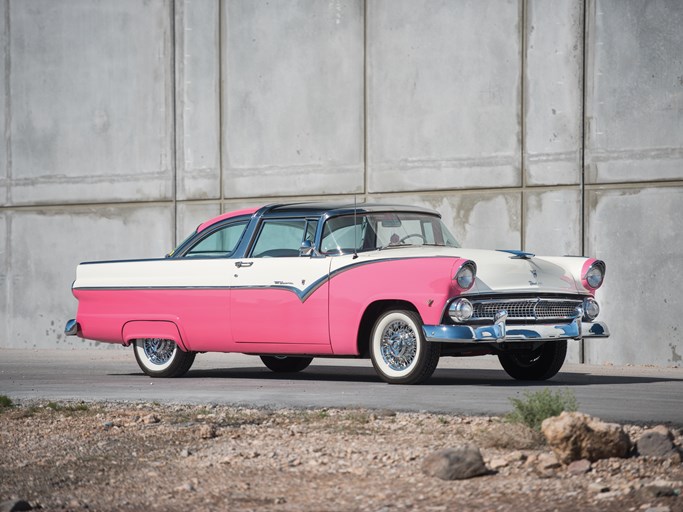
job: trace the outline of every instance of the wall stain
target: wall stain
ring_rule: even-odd
[[[669,347],[670,347],[672,351],[672,355],[671,362],[674,363],[683,361],[683,357],[679,354],[676,352],[677,346],[672,343],[669,343]]]

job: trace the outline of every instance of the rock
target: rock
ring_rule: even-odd
[[[658,457],[665,458],[678,456],[679,454],[673,442],[674,437],[671,431],[662,424],[652,429],[647,430],[641,435],[636,444],[639,455],[643,456]]]
[[[592,462],[602,459],[614,457],[624,458],[628,456],[631,448],[630,438],[620,425],[606,423],[581,412],[564,412],[559,416],[548,418],[542,422],[542,431],[548,443],[557,455],[561,462],[568,464],[575,460],[586,459]]]
[[[606,485],[599,482],[594,482],[588,485],[588,491],[598,494],[601,493],[605,493],[610,492],[610,487]]]
[[[180,452],[180,456],[185,458],[190,456],[192,453],[190,449],[186,448]]]
[[[572,461],[569,465],[567,469],[568,473],[576,476],[581,475],[587,473],[591,470],[592,465],[590,461],[586,459],[582,459],[580,460]]]
[[[152,424],[159,423],[160,419],[157,415],[153,414],[150,414],[143,417],[142,418],[142,422],[145,424]]]
[[[204,424],[200,426],[198,433],[201,439],[211,439],[216,437],[217,433],[216,428],[214,424]]]
[[[492,459],[489,463],[489,467],[493,470],[498,470],[509,465],[509,461],[502,457],[497,457]]]
[[[557,457],[553,452],[545,452],[532,456],[527,459],[526,465],[531,467],[536,474],[542,478],[551,478],[557,475],[557,469],[561,467]]]
[[[425,475],[439,478],[443,480],[460,480],[482,475],[488,473],[479,448],[473,444],[467,443],[453,448],[445,449],[435,452],[425,458],[422,465],[422,470]]]
[[[515,451],[506,456],[506,460],[510,463],[523,462],[527,460],[527,455],[519,451]]]
[[[649,496],[653,498],[676,496],[677,492],[676,485],[672,482],[661,480],[656,480],[650,484],[643,487],[643,491]]]
[[[557,456],[554,453],[546,452],[542,453],[538,456],[537,463],[537,467],[544,469],[558,469],[561,465],[558,460]]]
[[[0,512],[17,512],[28,511],[32,510],[32,506],[26,501],[22,500],[9,500],[7,501],[0,502]]]

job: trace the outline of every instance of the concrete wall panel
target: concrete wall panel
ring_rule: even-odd
[[[7,107],[8,79],[8,68],[9,64],[8,53],[9,49],[8,42],[8,0],[0,0],[0,131],[0,206],[6,205],[8,201],[9,155],[9,113]]]
[[[505,193],[470,192],[457,194],[415,194],[386,197],[382,196],[371,197],[372,201],[415,205],[433,209],[439,211],[445,224],[463,247],[490,249],[519,249],[521,242],[521,195],[515,192]]]
[[[8,260],[8,254],[11,247],[10,243],[8,225],[9,220],[8,215],[4,212],[0,210],[0,347],[6,347],[7,340],[9,339],[9,323],[10,313],[9,309],[10,299],[10,283],[11,275]]]
[[[474,2],[419,1],[411,0],[379,0],[368,3],[367,79],[368,111],[368,180],[370,192],[426,190],[519,185],[521,156],[520,141],[520,2],[490,0]]]
[[[611,362],[617,364],[681,364],[683,352],[683,329],[680,320],[683,309],[683,297],[680,292],[680,278],[683,259],[683,245],[680,220],[683,216],[683,187],[592,191],[588,193],[587,252],[606,261],[607,267],[605,284],[596,295],[602,307],[601,317],[608,322],[612,335],[609,340],[586,342],[587,363]]]
[[[226,44],[223,49],[224,109],[224,193],[226,197],[255,197],[312,194],[351,193],[363,191],[363,12],[361,0],[336,0],[329,2],[310,0],[279,2],[235,0],[224,5]]]
[[[526,85],[524,93],[525,137],[525,168],[527,185],[579,184],[581,171],[582,125],[583,22],[583,0],[566,0],[551,2],[540,0],[527,1],[526,24]]]
[[[220,111],[219,88],[220,73],[219,60],[219,0],[176,0],[176,108],[178,132],[177,137],[177,198],[182,200],[189,199],[217,199],[221,197],[220,182]]]
[[[598,183],[683,179],[683,29],[683,3],[678,0],[647,1],[591,0],[589,14],[589,59],[586,106],[587,124],[587,147],[588,181]]]
[[[8,348],[53,348],[57,346],[79,347],[93,345],[78,338],[64,336],[63,331],[66,320],[75,316],[77,304],[70,291],[78,262],[90,260],[156,257],[163,256],[172,245],[172,209],[167,206],[143,206],[145,207],[78,208],[55,211],[18,210],[11,213],[11,254],[9,264],[12,277],[12,313],[9,319],[9,334],[4,346]],[[70,236],[65,239],[66,225]]]
[[[579,187],[545,191],[529,191],[525,192],[524,225],[524,249],[539,255],[581,255],[581,195]]]
[[[170,199],[171,195],[173,118],[172,114],[170,4],[162,0],[137,1],[73,0],[67,4],[45,0],[27,0],[9,4],[10,56],[12,63],[10,77],[12,203],[17,204],[61,203],[94,201]]]
[[[221,211],[220,203],[178,203],[177,207],[176,222],[176,246],[180,243],[196,229],[200,224],[209,219],[219,215]]]

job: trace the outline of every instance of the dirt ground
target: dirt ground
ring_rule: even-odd
[[[527,428],[496,418],[359,410],[268,410],[214,406],[166,405],[143,403],[24,402],[0,410],[0,501],[7,510],[19,500],[25,500],[36,510],[154,510],[379,511],[522,510],[526,512],[594,510],[609,511],[683,511],[683,465],[675,461],[638,457],[597,461],[586,474],[572,474],[567,467],[541,467],[538,462],[549,450],[540,436]],[[429,453],[466,442],[475,442],[492,472],[488,475],[460,481],[445,481],[422,474],[421,463]],[[624,426],[631,437],[636,440],[643,426]],[[683,432],[675,431],[679,445]]]

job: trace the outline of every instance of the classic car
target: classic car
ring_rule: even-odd
[[[416,207],[395,205],[298,203],[271,205],[226,213],[203,223],[166,258],[122,261],[85,262],[78,265],[72,291],[79,303],[76,318],[68,321],[64,332],[87,339],[133,346],[136,359],[143,372],[152,377],[178,377],[188,372],[198,352],[235,352],[260,356],[263,363],[274,372],[303,371],[315,357],[370,358],[378,376],[388,383],[411,384],[423,382],[433,374],[440,357],[496,354],[504,370],[514,379],[543,380],[553,377],[564,363],[568,341],[610,336],[606,324],[595,320],[600,310],[594,294],[604,281],[605,262],[577,256],[543,257],[517,250],[482,250],[461,248],[435,211]]]

